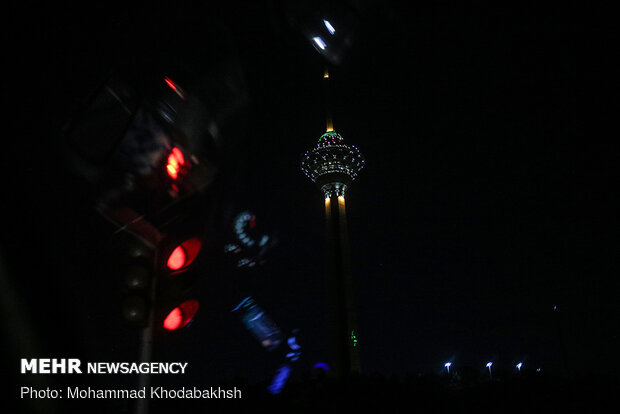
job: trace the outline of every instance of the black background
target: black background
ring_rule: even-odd
[[[618,336],[616,211],[609,153],[582,136],[585,129],[577,103],[584,77],[597,81],[597,69],[580,73],[576,51],[587,46],[575,5],[544,9],[520,3],[490,7],[444,4],[402,7],[393,2],[346,2],[360,23],[352,43],[332,72],[334,128],[365,154],[367,165],[346,195],[364,370],[385,375],[441,372],[445,361],[482,370],[488,360],[510,372],[516,362],[559,375],[614,374]],[[93,265],[105,250],[97,216],[64,164],[58,145],[61,127],[118,62],[148,69],[177,58],[208,74],[213,62],[232,61],[238,69],[247,100],[222,127],[231,179],[228,197],[253,210],[281,240],[264,265],[234,276],[235,284],[252,295],[284,329],[299,328],[303,352],[299,373],[326,359],[324,221],[321,194],[299,170],[299,159],[324,130],[324,110],[321,89],[323,59],[290,19],[315,5],[267,1],[193,7],[176,4],[165,7],[92,5],[11,12],[5,98],[15,129],[5,137],[4,203],[6,210],[2,249],[4,336],[10,356],[7,372],[17,372],[16,357],[79,357],[86,361],[129,361],[137,359],[138,334],[120,323],[116,277]],[[179,382],[192,385],[239,377],[259,380],[271,376],[275,363],[224,309],[231,304],[217,301],[230,273],[206,274],[202,286],[211,291],[210,303],[187,331],[156,339],[154,360],[189,361],[191,372]],[[196,93],[208,102],[211,98],[207,88]],[[115,377],[85,381],[134,381]],[[40,381],[75,381],[51,376]]]

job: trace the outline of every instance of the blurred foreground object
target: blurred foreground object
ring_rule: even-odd
[[[119,250],[114,257],[118,260],[126,294],[122,307],[124,319],[141,328],[156,327],[170,331],[188,326],[199,308],[198,300],[190,294],[198,278],[191,270],[203,249],[203,232],[221,200],[214,185],[218,176],[215,146],[209,127],[212,120],[205,106],[173,79],[163,75],[132,82],[128,76],[118,73],[105,81],[78,115],[67,124],[63,136],[64,153],[73,172],[83,180],[85,192],[98,212],[112,225],[113,246]]]

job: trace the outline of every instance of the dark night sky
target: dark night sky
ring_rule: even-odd
[[[349,144],[356,144],[367,158],[366,166],[347,194],[347,207],[359,308],[360,338],[366,371],[389,375],[440,371],[445,360],[453,357],[456,365],[480,367],[490,359],[509,370],[518,359],[563,375],[567,363],[575,373],[609,372],[618,347],[617,262],[617,244],[601,240],[617,220],[611,206],[611,178],[601,155],[576,141],[584,129],[577,111],[578,75],[575,49],[582,46],[574,6],[550,10],[521,6],[494,8],[439,5],[402,9],[385,2],[353,2],[360,28],[333,74],[335,127]],[[77,354],[88,360],[130,359],[136,335],[105,315],[113,308],[97,307],[113,286],[88,266],[103,240],[92,228],[94,214],[63,170],[56,152],[59,128],[114,63],[125,60],[147,66],[158,50],[172,50],[202,70],[221,55],[232,56],[240,69],[249,100],[242,113],[223,129],[235,174],[229,195],[255,211],[281,239],[264,265],[240,278],[277,322],[288,329],[300,328],[304,354],[302,368],[325,358],[324,221],[321,194],[299,170],[300,155],[312,146],[325,127],[321,89],[322,59],[287,17],[296,10],[271,1],[198,10],[179,6],[173,10],[108,9],[81,11],[79,19],[59,12],[25,14],[31,38],[16,30],[14,67],[21,77],[17,124],[22,133],[16,138],[19,180],[11,179],[5,196],[14,211],[3,240],[3,262],[15,291],[8,295],[26,307],[35,337],[26,352],[60,355]],[[156,342],[156,359],[190,359],[200,378],[213,379],[241,376],[260,378],[275,367],[255,342],[229,315],[213,313],[201,316],[186,333]],[[40,251],[35,261],[24,263],[22,253]],[[225,33],[226,43],[210,38],[211,32]],[[215,282],[205,281],[206,286],[221,286],[225,273]]]

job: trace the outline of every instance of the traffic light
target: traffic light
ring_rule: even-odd
[[[175,71],[168,66],[170,73],[146,71],[140,74],[131,68],[121,68],[101,84],[79,112],[68,122],[62,132],[63,153],[71,170],[83,180],[85,192],[104,220],[108,234],[112,236],[113,252],[106,260],[113,259],[122,291],[121,311],[124,321],[137,328],[149,328],[162,334],[188,327],[201,309],[198,291],[201,273],[197,268],[202,256],[216,254],[211,242],[218,237],[212,233],[205,238],[202,233],[208,227],[218,232],[217,220],[222,196],[219,179],[222,163],[220,128],[217,115],[220,111],[203,92],[200,99],[180,84],[197,85],[185,71]],[[262,239],[257,242],[263,250],[269,243]],[[209,249],[205,248],[205,239],[209,239]],[[201,100],[207,97],[208,108]],[[221,245],[216,252],[222,256]]]
[[[64,153],[73,169],[87,184],[87,189],[97,210],[112,226],[113,243],[124,246],[114,251],[120,270],[123,293],[122,313],[125,320],[134,326],[143,327],[151,326],[168,331],[188,326],[200,308],[198,300],[193,294],[199,277],[193,269],[203,247],[200,232],[213,217],[212,213],[220,201],[219,187],[213,185],[219,174],[215,144],[209,128],[213,121],[211,114],[200,101],[167,75],[146,76],[137,83],[136,78],[118,72],[103,84],[80,113],[70,121],[63,132]]]
[[[121,260],[121,272],[125,293],[122,305],[122,311],[125,321],[134,326],[144,328],[151,324],[156,331],[173,331],[189,325],[199,310],[199,303],[196,286],[199,276],[193,267],[202,249],[202,243],[199,237],[193,236],[182,240],[178,237],[166,236],[153,248],[135,238],[124,246],[125,253]]]
[[[192,321],[198,310],[199,306],[199,301],[192,299],[180,303],[169,312],[164,319],[162,325],[165,330],[174,330],[185,327],[189,323]]]
[[[155,290],[155,301],[154,324],[159,330],[172,331],[188,326],[194,318],[200,307],[196,289],[196,285],[200,274],[193,268],[202,249],[202,242],[199,237],[193,236],[182,240],[177,237],[172,237],[163,241],[158,250],[158,257],[156,262],[157,272],[157,286]]]

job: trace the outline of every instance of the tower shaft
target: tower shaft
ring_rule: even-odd
[[[327,232],[328,278],[328,300],[330,351],[330,358],[335,374],[338,378],[345,378],[354,373],[360,373],[361,367],[359,349],[354,339],[357,332],[357,326],[350,261],[350,255],[346,216],[345,198],[334,194],[325,199],[325,205]]]

